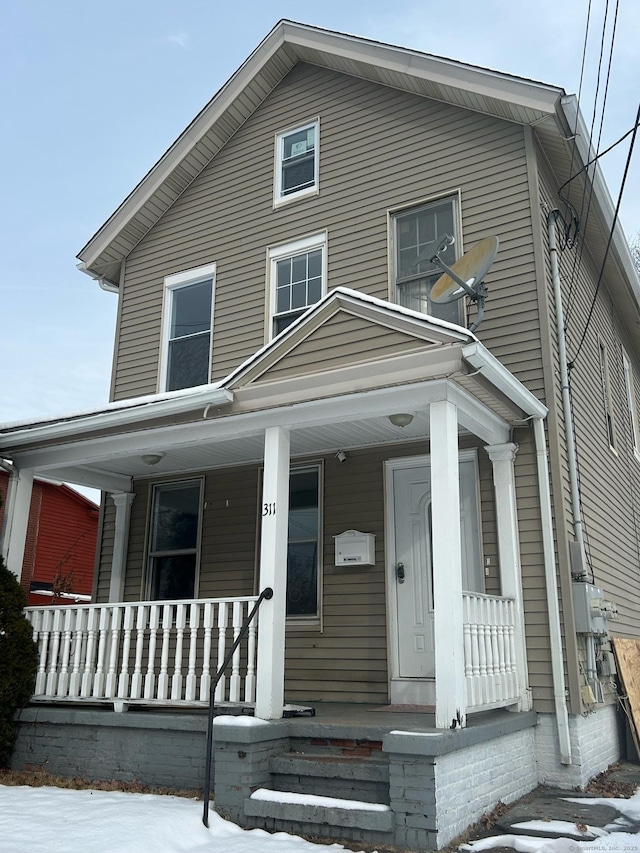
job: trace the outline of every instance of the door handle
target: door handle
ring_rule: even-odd
[[[405,570],[404,563],[400,562],[396,566],[396,575],[399,582],[403,584],[405,577]]]

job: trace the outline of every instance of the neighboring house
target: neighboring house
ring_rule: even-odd
[[[21,584],[28,596],[29,605],[59,604],[65,604],[91,601],[97,538],[99,509],[95,503],[65,484],[38,478],[34,482],[29,511],[21,576]],[[0,529],[3,525],[9,478],[8,471],[0,470]]]
[[[557,87],[287,21],[279,23],[78,255],[83,269],[119,299],[111,404],[87,414],[0,429],[0,454],[14,463],[13,528],[3,543],[9,566],[19,573],[33,472],[103,489],[104,496],[95,607],[71,609],[68,623],[44,610],[30,613],[44,649],[33,708],[25,710],[16,762],[48,763],[49,769],[199,784],[204,720],[179,708],[204,705],[213,673],[260,590],[275,590],[215,694],[218,706],[254,707],[257,725],[216,725],[215,806],[241,823],[414,847],[442,846],[500,800],[513,800],[540,782],[581,785],[620,756],[609,617],[620,635],[637,636],[640,628],[640,460],[638,422],[640,286],[618,224],[601,274],[614,212],[598,166],[586,170],[589,136],[573,98]],[[440,272],[430,260],[441,235],[456,237],[442,257],[450,263],[485,237],[497,235],[501,246],[487,278],[489,294],[480,326],[472,299],[437,305],[429,297]],[[279,788],[373,801],[387,808],[314,808],[277,793]],[[314,707],[318,717],[283,719],[285,701]],[[109,705],[149,707],[146,713],[114,714]],[[579,220],[584,188],[591,194],[588,219]]]

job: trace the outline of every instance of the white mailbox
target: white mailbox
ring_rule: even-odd
[[[375,538],[374,534],[360,532],[356,530],[348,530],[335,537],[335,566],[364,565],[375,565]]]

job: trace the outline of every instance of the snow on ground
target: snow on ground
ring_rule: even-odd
[[[316,845],[285,833],[270,834],[261,829],[245,830],[209,811],[209,830],[202,823],[202,802],[178,797],[131,793],[20,786],[16,787],[0,786],[0,853],[322,853],[344,851],[341,845]]]
[[[285,833],[270,834],[263,830],[245,830],[209,811],[210,829],[202,825],[202,802],[177,797],[146,794],[37,787],[9,787],[0,785],[0,853],[323,853],[345,851],[341,845],[316,845]],[[640,834],[621,833],[613,823],[607,830],[612,830],[592,841],[539,838],[520,835],[501,835],[479,840],[460,848],[475,853],[497,847],[509,846],[522,853],[640,853]],[[610,805],[631,821],[640,821],[640,793],[629,799],[581,798],[577,802]],[[541,821],[541,828],[566,831],[568,827],[559,821]]]
[[[592,833],[597,833],[599,837],[590,841],[577,841],[564,838],[553,839],[520,835],[496,835],[463,845],[459,849],[476,853],[498,847],[512,847],[519,853],[602,853],[608,851],[619,853],[640,853],[640,834],[630,834],[617,831],[619,827],[615,823],[603,830],[589,826],[588,830]],[[576,802],[581,804],[606,805],[614,808],[631,821],[640,822],[640,792],[628,799],[618,798],[564,798],[569,802]],[[529,821],[529,828],[538,830],[576,833],[577,825],[561,821]]]

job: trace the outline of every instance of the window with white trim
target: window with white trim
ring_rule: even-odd
[[[165,278],[165,311],[162,354],[161,390],[171,391],[210,383],[215,273],[215,263]]]
[[[274,337],[282,332],[309,307],[319,301],[326,292],[326,234],[321,234],[277,247],[269,250],[269,300],[270,306],[268,339]]]
[[[608,356],[605,343],[599,339],[599,347],[600,367],[606,428],[609,445],[612,450],[615,450],[616,444],[615,430],[613,414],[611,390],[608,363]]]
[[[276,141],[274,204],[277,206],[282,203],[316,194],[318,190],[319,142],[319,119],[308,124],[276,134]]]
[[[464,300],[443,304],[431,303],[430,290],[443,273],[432,261],[430,252],[435,253],[436,241],[446,233],[456,239],[440,256],[444,262],[450,266],[458,259],[460,246],[457,197],[452,197],[396,212],[392,216],[393,264],[393,286],[395,302],[403,306],[457,324],[461,322],[461,306]]]
[[[197,572],[202,500],[202,481],[198,479],[157,485],[153,486],[148,556],[148,595],[151,600],[167,600],[186,599],[195,597]]]
[[[635,455],[640,458],[640,454],[636,400],[635,385],[630,361],[626,353],[623,351],[622,356],[629,419],[633,448]]]

